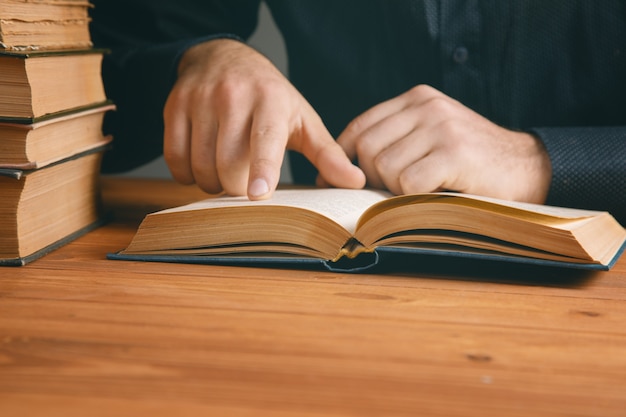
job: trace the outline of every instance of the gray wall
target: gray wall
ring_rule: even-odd
[[[276,28],[267,7],[262,3],[260,11],[259,24],[257,29],[250,40],[250,44],[263,53],[284,73],[286,73],[286,58],[284,45],[282,37]],[[123,176],[138,177],[171,178],[169,171],[162,157],[154,161],[125,174]],[[286,160],[282,167],[281,176],[281,182],[291,182],[291,176]]]

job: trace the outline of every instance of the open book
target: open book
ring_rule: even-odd
[[[614,263],[625,246],[626,231],[609,213],[520,203],[456,193],[440,193],[393,196],[383,191],[332,189],[281,189],[269,200],[251,202],[245,197],[218,197],[146,215],[128,248],[108,258],[179,262],[251,264],[309,261],[321,263],[331,269],[340,262],[369,255],[374,264],[381,252],[392,251],[413,254],[437,254],[478,257],[594,269],[607,269]]]

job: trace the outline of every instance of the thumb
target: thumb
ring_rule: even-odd
[[[366,181],[366,177],[362,170],[353,164],[340,146],[331,138],[332,142],[324,145],[319,150],[317,154],[317,163],[313,162],[319,172],[316,182],[318,186],[333,186],[341,188],[364,188]]]
[[[331,186],[342,188],[364,188],[366,181],[365,175],[362,170],[353,164],[340,145],[335,141],[326,128],[317,114],[313,112],[315,116],[310,116],[304,121],[301,133],[293,143],[289,143],[291,148],[301,153],[316,167],[319,172],[317,183],[318,185]]]

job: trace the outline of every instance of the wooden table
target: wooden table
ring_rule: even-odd
[[[442,272],[435,269],[385,275],[355,275],[323,272],[108,261],[104,255],[126,246],[145,212],[202,198],[199,190],[159,180],[104,179],[105,202],[115,213],[117,219],[26,267],[0,268],[0,416],[294,416],[622,416],[626,415],[626,256],[610,271],[581,276],[538,270],[521,273],[503,271],[482,275],[472,271]]]

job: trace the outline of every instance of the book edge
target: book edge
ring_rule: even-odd
[[[32,172],[39,171],[73,160],[89,155],[106,151],[112,142],[112,136],[107,136],[105,141],[99,143],[81,152],[68,156],[56,161],[51,162],[51,163],[30,169],[22,169],[5,166],[0,166],[0,176],[6,176],[18,180]]]
[[[99,219],[80,229],[33,253],[22,257],[10,258],[0,258],[0,266],[24,266],[66,245],[89,232],[94,230],[106,223],[108,220],[108,216],[100,216]]]
[[[29,172],[37,170],[40,170],[52,165],[73,159],[77,157],[89,154],[93,150],[102,149],[106,149],[108,145],[112,142],[112,136],[105,136],[104,139],[91,145],[75,149],[75,152],[70,154],[53,159],[41,161],[34,161],[22,164],[0,164],[0,176],[3,172],[12,171],[10,170],[25,172]],[[13,174],[8,176],[14,176]]]
[[[99,48],[86,47],[82,48],[58,49],[23,50],[9,50],[0,48],[0,56],[11,57],[25,59],[39,57],[54,56],[69,55],[106,54],[110,53],[110,50],[106,48]]]
[[[32,123],[20,123],[26,119],[20,117],[18,122],[14,121],[7,121],[8,118],[0,116],[0,126],[9,127],[24,130],[34,130],[45,126],[94,114],[115,110],[116,108],[112,101],[107,101],[99,104],[83,106],[54,113],[54,116],[48,117],[40,117]]]
[[[372,253],[373,259],[357,266],[350,266],[359,258],[340,264],[322,259],[299,257],[260,257],[230,256],[156,255],[129,255],[118,252],[106,254],[108,260],[117,260],[151,262],[179,263],[232,266],[261,267],[315,267],[335,272],[350,272],[355,273],[371,271],[376,266],[384,266],[384,255],[419,256],[481,260],[481,261],[506,263],[591,271],[607,271],[614,265],[626,249],[626,240],[609,264],[581,263],[548,260],[501,254],[483,254],[449,250],[437,249],[386,247],[379,247]]]
[[[69,116],[75,113],[79,113],[94,109],[102,108],[113,105],[113,100],[107,100],[63,110],[34,117],[20,117],[0,116],[0,123],[7,124],[29,125],[43,122],[51,119]]]

